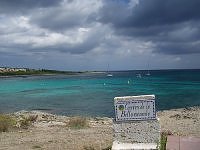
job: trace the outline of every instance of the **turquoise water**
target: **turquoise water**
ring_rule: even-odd
[[[20,77],[4,78],[0,78],[0,112],[12,112],[20,110],[43,110],[49,112],[58,114],[71,115],[96,116],[104,116],[113,117],[114,113],[113,108],[113,98],[117,96],[148,94],[156,94],[157,111],[158,110],[200,105],[200,70],[163,70],[161,71],[152,71],[150,76],[145,75],[146,71],[134,71],[112,72],[113,77],[108,77],[104,74],[96,74],[98,75],[91,74],[75,76],[32,76],[24,78]],[[141,78],[135,77],[139,72],[142,76]]]

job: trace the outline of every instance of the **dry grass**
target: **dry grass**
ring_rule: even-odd
[[[96,146],[94,145],[90,145],[88,146],[83,146],[83,150],[95,150],[100,149],[100,148],[100,146],[99,148],[96,144]],[[101,149],[102,150],[111,150],[112,148],[112,146],[107,146],[109,147],[101,148]]]
[[[101,149],[104,150],[111,150],[112,148],[112,146],[108,146],[108,147]]]
[[[0,132],[5,132],[9,131],[9,129],[13,128],[16,123],[16,121],[11,117],[7,115],[1,114],[0,115]]]
[[[32,149],[38,149],[42,148],[42,147],[38,145],[34,145],[33,147],[32,145]]]
[[[38,115],[30,115],[32,116],[25,117],[24,116],[22,120],[20,120],[20,127],[24,129],[28,129],[28,128],[31,124],[37,120]]]
[[[84,150],[94,150],[96,149],[92,146],[84,146]]]
[[[89,123],[87,119],[88,118],[80,117],[71,117],[68,123],[68,127],[72,128],[73,129],[80,129],[89,127]]]

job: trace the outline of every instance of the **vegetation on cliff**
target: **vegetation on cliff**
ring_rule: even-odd
[[[4,76],[19,75],[47,75],[60,74],[69,75],[73,75],[82,73],[84,72],[80,72],[66,71],[59,71],[55,70],[39,69],[40,70],[32,69],[27,69],[24,71],[20,70],[18,71],[8,71],[0,72],[0,76]]]

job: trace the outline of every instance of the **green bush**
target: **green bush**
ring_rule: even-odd
[[[160,150],[166,150],[167,136],[168,135],[164,132],[162,133],[161,134],[160,146]]]
[[[13,128],[16,123],[16,121],[11,117],[7,115],[1,114],[0,115],[0,132],[6,132],[11,128]]]

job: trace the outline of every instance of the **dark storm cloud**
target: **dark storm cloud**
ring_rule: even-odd
[[[100,42],[95,39],[91,40],[93,39],[87,39],[87,40],[81,43],[75,44],[64,43],[62,44],[57,45],[49,46],[42,48],[41,47],[37,48],[30,48],[29,51],[33,53],[38,52],[59,52],[63,53],[78,54],[82,54],[87,52],[98,46],[99,43]]]
[[[117,1],[104,1],[104,5],[101,10],[101,16],[100,20],[103,22],[107,23],[111,23],[115,26],[120,27],[136,27],[140,28],[143,27],[147,27],[157,25],[164,25],[178,23],[191,20],[199,20],[200,18],[200,13],[199,15],[200,7],[200,1],[198,0],[139,0],[139,3],[132,9],[128,7],[127,8],[128,4],[124,3],[120,3]]]
[[[62,31],[66,29],[75,27],[79,26],[84,25],[84,24],[86,20],[84,16],[78,12],[77,11],[73,11],[65,10],[61,8],[57,7],[57,8],[46,10],[41,13],[37,13],[32,16],[31,19],[31,23],[33,23],[39,26],[40,27],[52,30],[53,31]]]
[[[167,42],[163,43],[157,43],[157,49],[153,52],[168,54],[176,54],[174,55],[181,54],[187,54],[196,53],[200,53],[200,42],[196,43],[180,42],[181,43],[171,42]]]
[[[86,27],[90,26],[91,23],[96,23],[96,16],[98,16],[98,14],[96,14],[98,7],[97,5],[93,4],[93,2],[85,1],[82,2],[78,1],[63,1],[62,5],[58,6],[59,7],[54,7],[47,9],[41,9],[37,11],[32,14],[30,19],[31,23],[32,23],[42,28],[44,28],[57,32],[64,31],[68,29],[80,27]],[[98,1],[94,1],[95,4]]]
[[[119,3],[115,1],[110,2],[104,1],[104,5],[100,12],[100,17],[99,21],[103,23],[107,23],[112,25],[115,29],[115,33],[129,36],[143,40],[147,41],[151,41],[155,44],[155,48],[154,52],[157,52],[167,54],[179,54],[200,53],[199,42],[200,38],[199,36],[200,30],[199,26],[200,22],[200,0],[139,0],[139,3],[132,8],[125,3],[124,5],[119,5]],[[115,13],[110,13],[113,9]]]
[[[105,70],[105,63],[110,61],[116,69],[145,69],[144,64],[147,60],[147,57],[152,57],[152,66],[159,68],[173,68],[178,65],[176,68],[185,68],[184,64],[190,68],[199,67],[200,43],[200,0],[0,0],[0,63],[14,65],[19,64],[37,67],[43,67],[44,63],[47,67],[54,66],[59,66],[62,64],[65,70],[66,66],[72,69],[88,69],[87,66],[95,68],[99,65],[101,69]]]
[[[17,14],[16,13],[29,11],[30,9],[37,8],[42,8],[54,6],[59,5],[62,0],[0,0],[0,13],[13,13]]]
[[[99,13],[100,13],[100,18],[98,20],[104,23],[110,23],[114,25],[115,26],[120,26],[120,25],[125,23],[126,22],[127,22],[129,15],[131,11],[132,10],[128,9],[128,3],[124,3],[117,1],[104,1],[104,5],[101,9]]]
[[[4,45],[0,43],[1,47],[0,49],[0,55],[1,54],[12,54],[14,51],[14,55],[16,55],[18,52],[20,55],[23,54],[25,55],[27,53],[28,55],[31,54],[37,53],[42,52],[40,53],[57,52],[67,53],[76,54],[81,54],[85,53],[98,46],[99,42],[97,39],[85,39],[87,40],[81,43],[75,44],[73,44],[65,43],[53,45],[49,45],[44,47],[40,46],[39,47],[35,47],[33,43],[25,44],[16,44],[10,43],[6,45],[6,44]],[[1,50],[5,50],[3,51],[1,51]]]
[[[199,20],[200,16],[199,12],[200,8],[200,1],[198,0],[148,0],[149,1],[144,0],[140,0],[138,5],[136,5],[136,6],[132,12],[132,14],[128,19],[130,20],[124,24],[128,27],[134,26],[137,27],[147,27],[155,25],[164,25],[178,23],[191,20]]]
[[[94,42],[85,42],[80,44],[74,45],[67,45],[69,46],[63,45],[60,49],[60,51],[65,53],[67,52],[73,54],[82,54],[87,52],[88,51],[89,51],[98,46],[98,43]]]

